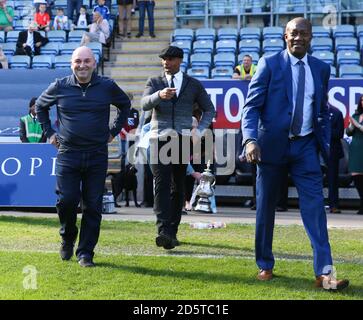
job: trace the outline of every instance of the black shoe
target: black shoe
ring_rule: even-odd
[[[361,215],[363,215],[363,209],[361,209],[357,212],[356,213],[356,214]]]
[[[62,241],[60,251],[60,255],[62,260],[67,261],[71,259],[73,255],[74,251],[74,244],[75,243],[71,242]]]
[[[173,244],[173,240],[170,236],[163,234],[159,234],[156,238],[155,240],[156,244],[158,247],[162,247],[165,249],[169,250],[174,248],[175,247]]]
[[[252,205],[250,208],[250,210],[256,210],[256,205]]]
[[[154,33],[150,33],[150,37],[153,38],[157,37],[156,36]]]
[[[95,265],[92,259],[93,258],[84,257],[82,258],[80,258],[80,260],[78,262],[81,267],[95,267]]]
[[[285,212],[289,210],[285,207],[281,207],[277,206],[276,209],[277,212]]]
[[[139,38],[144,35],[140,33],[137,33],[135,37],[138,38]]]
[[[180,241],[176,238],[176,236],[173,238],[172,239],[171,244],[175,247],[180,246],[181,245]]]

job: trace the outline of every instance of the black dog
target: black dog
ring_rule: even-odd
[[[114,197],[115,207],[122,207],[117,204],[117,199],[120,194],[125,190],[125,195],[126,207],[129,207],[129,191],[133,191],[133,197],[136,208],[141,206],[137,202],[137,188],[138,184],[136,175],[137,169],[133,165],[129,164],[124,169],[117,173],[109,173],[108,176],[112,176],[111,180],[112,192]]]

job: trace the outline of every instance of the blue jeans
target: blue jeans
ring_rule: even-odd
[[[82,0],[67,0],[67,12],[68,20],[69,18],[71,23],[73,20],[74,11],[75,9],[77,14],[78,14],[80,10],[80,8],[82,4]]]
[[[147,11],[149,27],[149,35],[154,34],[154,12],[155,2],[153,1],[138,1],[139,11],[139,33],[143,35],[144,30],[145,10],[146,9]]]
[[[78,230],[76,225],[77,217],[77,208],[81,199],[82,214],[82,218],[80,231],[79,244],[76,252],[77,258],[88,257],[92,258],[94,254],[93,250],[97,243],[99,237],[102,214],[102,204],[106,175],[108,164],[108,155],[107,146],[92,152],[61,150],[57,154],[56,173],[56,180],[57,182],[56,191],[58,198],[56,206],[61,225],[60,234],[63,240],[67,242],[73,242],[77,239]]]

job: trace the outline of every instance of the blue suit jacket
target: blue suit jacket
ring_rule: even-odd
[[[292,119],[293,104],[292,81],[292,74],[289,56],[286,49],[274,55],[267,57],[262,57],[258,64],[257,70],[250,83],[248,93],[242,115],[242,124],[243,144],[249,139],[256,139],[261,149],[261,161],[267,163],[272,163],[276,164],[285,162],[284,156],[287,150],[290,126]],[[329,116],[327,102],[327,97],[328,83],[330,75],[330,69],[329,65],[311,56],[308,56],[308,61],[314,81],[315,90],[313,108],[313,131],[317,140],[321,154],[326,163],[328,164],[330,136]]]

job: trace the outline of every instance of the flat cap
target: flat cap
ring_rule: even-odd
[[[174,46],[170,46],[162,50],[159,56],[159,57],[163,59],[167,57],[172,58],[172,57],[183,58],[183,51],[181,48]]]

